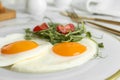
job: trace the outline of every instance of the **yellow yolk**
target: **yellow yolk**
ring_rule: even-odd
[[[27,40],[23,40],[21,41],[17,41],[13,43],[11,43],[2,47],[1,49],[1,53],[4,54],[15,54],[25,51],[30,50],[37,47],[38,45],[38,44],[32,41]]]
[[[85,51],[86,51],[86,47],[83,45],[79,43],[75,42],[62,42],[64,43],[59,43],[53,46],[52,50],[57,54],[63,56],[73,56],[81,54]]]

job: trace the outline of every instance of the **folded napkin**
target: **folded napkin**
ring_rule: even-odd
[[[120,0],[75,0],[72,2],[72,6],[78,8],[78,9],[86,11],[91,13],[102,14],[114,16],[120,17]]]

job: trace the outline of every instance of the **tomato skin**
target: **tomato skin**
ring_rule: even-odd
[[[74,25],[70,23],[71,24],[67,24],[66,27],[67,27],[73,32],[75,30],[75,26]]]
[[[57,27],[57,31],[63,34],[67,34],[67,32],[63,25],[58,25]]]
[[[48,29],[48,25],[45,23],[40,24],[42,25],[38,25],[34,27],[33,31],[36,32],[43,30],[44,30]]]
[[[75,28],[73,24],[68,24],[64,26],[63,25],[59,25],[56,27],[57,31],[63,34],[66,34],[70,32],[71,30],[72,32],[76,29]]]

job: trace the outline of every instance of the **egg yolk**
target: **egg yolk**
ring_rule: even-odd
[[[59,43],[53,46],[53,49],[52,47],[53,52],[54,52],[59,55],[64,56],[73,56],[81,54],[86,51],[86,47],[83,45],[79,43],[75,42],[62,42],[64,43]]]
[[[38,44],[32,41],[27,40],[23,40],[21,41],[17,41],[6,45],[1,48],[1,53],[4,54],[15,54],[25,51],[30,50],[37,47],[38,45]]]

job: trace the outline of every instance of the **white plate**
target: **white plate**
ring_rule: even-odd
[[[92,29],[90,29],[92,33],[96,36],[98,36],[103,35],[103,39],[100,39],[99,41],[104,43],[105,47],[102,51],[102,54],[106,57],[104,58],[95,59],[91,61],[90,61],[85,64],[81,66],[77,67],[71,69],[58,72],[39,74],[30,74],[14,72],[0,68],[0,80],[103,80],[114,73],[115,72],[119,69],[120,69],[120,42],[115,38],[110,35],[98,30],[94,29],[90,28]],[[31,24],[27,25],[18,25],[5,27],[1,27],[0,30],[0,37],[9,34],[17,32],[24,32],[24,30],[23,29],[28,27],[32,27],[36,24]]]

